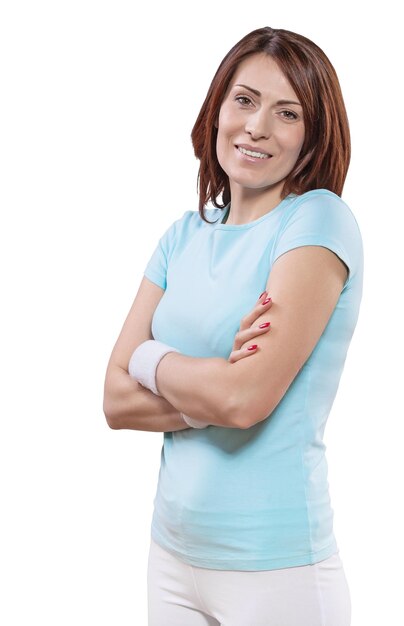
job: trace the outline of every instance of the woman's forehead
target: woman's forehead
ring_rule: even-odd
[[[258,97],[276,94],[283,98],[292,97],[296,100],[298,100],[297,96],[287,78],[277,63],[270,55],[259,53],[251,56],[241,62],[237,68],[228,86],[226,94],[236,85],[240,85],[244,88],[249,87]]]

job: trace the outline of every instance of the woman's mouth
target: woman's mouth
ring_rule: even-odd
[[[255,162],[260,161],[267,160],[273,156],[268,154],[253,150],[249,150],[239,146],[235,146],[235,147],[240,154],[245,158],[250,161]]]

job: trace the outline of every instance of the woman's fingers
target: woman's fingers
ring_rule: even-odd
[[[264,313],[270,309],[272,305],[272,299],[267,297],[267,292],[265,291],[261,295],[251,312],[242,318],[239,331],[235,335],[233,347],[233,351],[240,349],[243,344],[258,335],[269,330],[270,326],[261,330],[258,325],[254,326],[254,322]],[[265,322],[270,324],[269,320],[263,320]]]
[[[270,322],[269,320],[261,324],[268,324],[262,328],[258,326],[253,326],[245,330],[238,331],[235,336],[233,346],[233,351],[241,349],[244,343],[250,341],[254,344],[252,340],[258,337],[258,335],[264,334],[264,333],[269,331],[271,327]]]
[[[264,292],[260,297],[253,309],[245,316],[241,320],[240,326],[240,330],[244,330],[250,328],[254,321],[258,318],[272,306],[272,299],[267,297],[267,292]]]
[[[238,360],[255,353],[257,351],[258,345],[255,340],[256,340],[258,336],[268,332],[271,327],[271,323],[269,321],[268,325],[263,328],[259,328],[258,326],[253,327],[246,330],[239,331],[236,335],[234,339],[233,349],[228,360],[233,363]],[[240,347],[245,344],[247,342],[250,344],[244,348]]]
[[[272,306],[272,300],[267,295],[266,290],[260,297],[251,312],[242,318],[239,331],[236,334],[234,339],[233,348],[228,360],[232,363],[256,353],[258,346],[253,340],[259,336],[270,330],[270,321],[268,320],[263,322],[259,325],[254,325],[255,321]],[[251,341],[251,343],[243,349],[242,346],[246,343]]]
[[[252,344],[253,349],[249,350],[248,348],[232,351],[228,359],[229,363],[234,363],[237,361],[256,353],[256,344]]]

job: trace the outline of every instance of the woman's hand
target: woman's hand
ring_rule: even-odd
[[[229,363],[234,363],[243,358],[256,353],[257,344],[253,343],[254,347],[250,346],[241,349],[241,346],[246,342],[270,330],[270,321],[268,326],[261,328],[258,326],[253,326],[254,321],[261,316],[266,311],[272,306],[272,300],[267,298],[267,292],[265,291],[261,295],[251,312],[242,318],[240,325],[240,330],[236,333],[233,346],[232,351],[228,359]]]

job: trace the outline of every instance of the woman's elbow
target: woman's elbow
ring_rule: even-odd
[[[268,399],[268,397],[264,403],[256,398],[250,398],[248,393],[238,393],[228,410],[228,420],[232,422],[232,427],[242,429],[248,429],[266,419],[270,416],[278,404],[281,398],[275,397]]]
[[[103,406],[103,411],[107,424],[110,428],[114,430],[118,430],[122,428],[121,421],[108,397],[104,397]]]
[[[129,377],[128,373],[121,368],[117,366],[110,365],[108,369],[104,384],[103,407],[103,412],[109,427],[114,430],[118,430],[124,428],[125,417],[130,409],[132,413],[135,406],[135,393],[137,383]]]

